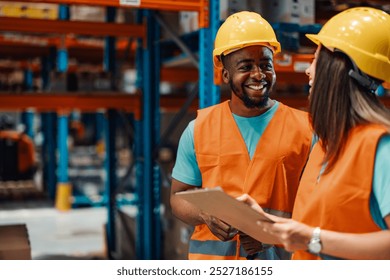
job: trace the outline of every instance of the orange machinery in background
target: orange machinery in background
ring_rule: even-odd
[[[30,180],[33,178],[36,171],[36,162],[34,145],[32,139],[24,133],[13,130],[0,130],[0,181],[9,181]]]

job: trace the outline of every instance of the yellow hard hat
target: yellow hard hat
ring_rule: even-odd
[[[229,16],[221,26],[218,31],[214,43],[213,59],[215,67],[222,67],[222,64],[220,60],[220,55],[224,54],[224,55],[248,46],[255,45],[261,45],[266,46],[273,50],[274,54],[280,52],[281,47],[271,26],[267,21],[258,14],[254,12],[242,11]]]
[[[368,75],[381,80],[390,81],[390,15],[383,11],[377,9],[366,7],[356,7],[344,11],[334,16],[323,26],[318,35],[310,34],[305,35],[317,45],[321,44],[331,50],[337,49],[345,53],[352,59],[359,69]]]

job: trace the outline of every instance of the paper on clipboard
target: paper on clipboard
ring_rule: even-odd
[[[237,229],[264,243],[274,243],[275,238],[262,230],[255,222],[260,221],[274,222],[272,220],[263,214],[256,211],[246,204],[241,202],[225,193],[220,187],[209,189],[203,189],[179,192],[175,194],[179,196],[197,207],[201,210],[214,216]]]

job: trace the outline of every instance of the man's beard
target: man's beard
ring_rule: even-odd
[[[269,95],[269,91],[267,91],[260,101],[255,101],[253,100],[246,94],[244,89],[241,90],[242,95],[238,94],[238,90],[236,88],[233,84],[231,80],[229,82],[230,87],[232,91],[238,98],[242,100],[245,106],[246,107],[250,109],[254,108],[258,108],[260,109],[266,107],[268,103]]]

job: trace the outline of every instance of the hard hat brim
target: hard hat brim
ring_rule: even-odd
[[[317,45],[321,44],[320,43],[319,38],[318,40],[318,35],[314,34],[305,34],[305,36]]]

